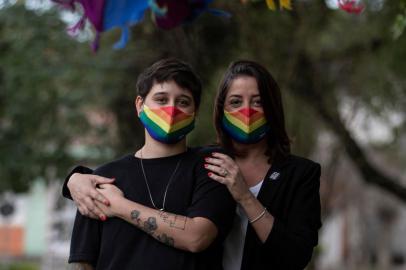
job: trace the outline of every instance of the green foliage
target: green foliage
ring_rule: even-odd
[[[404,0],[400,2],[400,10],[399,14],[396,15],[394,25],[393,23],[392,30],[394,39],[398,39],[403,33],[406,27],[406,0],[405,2]]]
[[[0,270],[39,270],[40,268],[38,264],[34,263],[25,262],[21,262],[19,263],[13,263],[9,265],[6,265],[0,264]]]
[[[135,115],[134,104],[136,78],[140,71],[158,59],[170,56],[180,58],[192,64],[200,75],[204,84],[203,100],[198,117],[196,129],[190,136],[190,145],[208,144],[216,141],[212,120],[213,101],[218,83],[224,70],[232,60],[246,58],[259,61],[269,69],[280,84],[284,99],[287,127],[292,138],[294,152],[309,156],[324,124],[320,121],[318,108],[322,99],[332,112],[337,112],[345,97],[377,116],[392,111],[405,115],[405,75],[406,39],[402,34],[394,41],[389,30],[394,17],[402,13],[397,8],[385,3],[380,10],[367,10],[359,16],[327,8],[323,1],[296,2],[293,12],[282,11],[272,12],[267,9],[264,1],[243,5],[236,1],[215,1],[216,7],[233,13],[231,20],[204,14],[191,24],[168,31],[158,29],[148,18],[133,28],[131,41],[125,49],[116,52],[110,48],[119,37],[119,30],[102,34],[101,49],[94,55],[87,44],[70,39],[64,31],[65,26],[54,9],[38,14],[19,5],[0,9],[0,179],[0,191],[6,189],[23,190],[36,177],[54,179],[64,177],[68,168],[79,162],[95,164],[128,152],[133,152],[143,142],[143,131]],[[107,115],[110,120],[96,121],[88,116],[95,112]],[[405,130],[399,129],[395,134],[394,143],[400,143]]]
[[[22,191],[28,187],[30,181],[38,177],[43,177],[49,180],[64,176],[67,170],[72,164],[75,158],[70,154],[72,141],[75,137],[84,136],[89,128],[83,109],[91,103],[83,103],[83,100],[92,100],[93,93],[87,88],[98,84],[89,80],[97,79],[90,76],[91,70],[82,59],[91,57],[84,45],[68,38],[63,30],[64,26],[56,13],[48,13],[40,15],[26,9],[19,4],[8,8],[0,10],[0,59],[1,63],[0,72],[0,164],[0,190],[11,189]]]

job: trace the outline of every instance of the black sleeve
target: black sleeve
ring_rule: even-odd
[[[192,198],[192,202],[187,211],[187,217],[203,217],[212,221],[216,226],[218,230],[218,239],[224,240],[231,227],[235,212],[235,202],[225,186],[209,178],[207,174],[208,172],[204,167],[204,160],[202,156],[195,169],[196,182]]]
[[[62,193],[63,197],[67,198],[72,200],[71,194],[67,186],[69,179],[74,173],[88,174],[92,174],[93,172],[93,170],[89,168],[82,166],[76,166],[68,175],[65,179],[64,182],[62,189]]]
[[[73,229],[72,234],[70,250],[69,263],[79,262],[83,262],[88,263],[95,267],[97,262],[100,248],[101,239],[102,225],[100,221],[88,218],[82,215],[77,211]]]
[[[284,224],[281,220],[275,218],[273,227],[264,245],[270,252],[274,253],[276,257],[286,269],[304,269],[311,259],[314,247],[318,244],[318,230],[321,226],[320,213],[321,211],[319,189],[320,183],[320,165],[318,164],[310,167],[298,184],[296,195],[291,207],[288,224]]]

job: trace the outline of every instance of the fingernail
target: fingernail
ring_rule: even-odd
[[[208,162],[209,160],[208,156],[207,158],[206,156],[205,161]]]
[[[204,166],[206,169],[209,165],[208,164],[204,164]]]
[[[107,220],[106,219],[106,217],[104,216],[100,216],[100,219],[103,221]]]
[[[211,171],[210,173],[209,171],[208,176],[211,177],[212,175]]]
[[[114,180],[117,178],[114,177],[110,179]]]

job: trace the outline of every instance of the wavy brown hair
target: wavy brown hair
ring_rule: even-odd
[[[253,61],[245,60],[240,60],[231,63],[225,73],[219,86],[215,101],[214,116],[214,121],[217,134],[218,143],[233,155],[238,155],[233,147],[231,138],[222,130],[222,120],[224,113],[224,105],[226,96],[233,80],[241,76],[249,76],[255,78],[257,82],[265,117],[270,128],[270,130],[266,138],[268,147],[265,154],[269,157],[269,162],[284,159],[290,154],[290,140],[286,132],[284,113],[280,89],[278,85],[268,70],[261,65]]]

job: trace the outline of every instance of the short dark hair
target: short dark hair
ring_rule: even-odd
[[[268,70],[261,65],[253,61],[245,60],[240,60],[231,63],[225,73],[219,86],[215,102],[214,115],[214,121],[217,134],[218,143],[233,154],[238,155],[232,145],[231,138],[222,130],[222,120],[224,113],[224,104],[227,93],[233,80],[242,76],[249,76],[255,78],[257,82],[262,105],[267,122],[270,127],[270,131],[266,138],[268,146],[265,154],[270,158],[269,161],[286,158],[290,153],[290,141],[285,126],[285,122],[281,94],[280,90],[278,85]]]
[[[142,72],[138,77],[136,87],[137,91],[137,95],[141,96],[144,99],[148,94],[155,83],[160,83],[167,82],[172,80],[182,88],[190,91],[193,97],[196,109],[196,111],[199,107],[201,98],[202,85],[200,80],[196,73],[193,70],[190,65],[178,59],[172,58],[166,58],[168,59],[163,59],[156,62]]]

